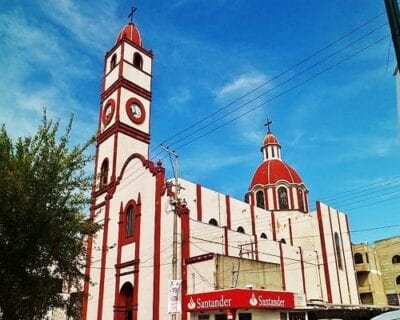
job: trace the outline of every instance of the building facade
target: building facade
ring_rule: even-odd
[[[360,294],[361,304],[392,306],[400,306],[400,236],[379,240],[370,245],[366,243],[356,244],[353,245],[353,251],[355,267],[357,274],[358,286]]]
[[[252,178],[244,202],[187,180],[167,181],[162,162],[153,163],[149,158],[152,86],[152,52],[143,47],[139,29],[131,22],[118,34],[115,44],[106,55],[99,118],[95,166],[97,181],[92,192],[94,201],[90,211],[92,219],[105,225],[98,235],[89,239],[85,274],[91,279],[85,282],[84,289],[87,295],[82,308],[83,319],[154,319],[167,319],[172,311],[176,319],[244,320],[273,319],[308,319],[316,309],[344,309],[359,303],[347,215],[318,201],[315,212],[309,212],[308,191],[298,172],[283,160],[280,144],[269,128],[261,147],[261,161]]]

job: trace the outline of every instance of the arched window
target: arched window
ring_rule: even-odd
[[[395,264],[400,263],[400,255],[394,255],[392,258],[392,263]]]
[[[108,181],[108,179],[109,163],[108,158],[105,158],[102,163],[100,173],[100,188],[101,188],[107,185]]]
[[[265,239],[267,239],[267,237],[266,233],[261,233],[260,238]]]
[[[264,192],[262,190],[258,190],[260,191],[257,191],[256,196],[256,201],[257,207],[265,209],[264,196]]]
[[[279,207],[281,209],[287,209],[289,208],[288,201],[288,197],[287,190],[285,187],[281,187],[278,189]]]
[[[116,65],[117,56],[118,55],[114,54],[111,59],[110,62],[110,70],[114,69]]]
[[[141,55],[137,52],[135,52],[133,58],[133,64],[136,68],[141,69],[142,69],[143,64],[143,60]]]
[[[354,260],[355,264],[362,264],[363,262],[363,257],[361,253],[355,253],[354,256]]]
[[[120,319],[127,320],[132,320],[133,318],[133,287],[131,283],[127,282],[126,281],[122,287],[119,294],[118,305],[118,311],[119,311],[124,314],[123,315]]]
[[[304,203],[303,194],[304,194],[302,189],[299,189],[298,192],[298,198],[299,210],[304,212],[305,211],[304,208]]]
[[[218,223],[216,219],[213,218],[209,220],[209,224],[211,225],[218,226]]]
[[[237,228],[237,232],[244,233],[245,233],[244,228],[240,226]]]
[[[283,238],[279,241],[283,244],[286,244],[286,240]]]
[[[343,269],[342,252],[341,247],[339,234],[336,231],[334,234],[334,239],[336,252],[338,267],[341,271]]]
[[[400,285],[400,274],[398,277],[397,275],[396,281],[396,285]]]
[[[126,237],[132,237],[134,233],[134,219],[135,217],[134,208],[131,204],[127,209],[126,214]]]

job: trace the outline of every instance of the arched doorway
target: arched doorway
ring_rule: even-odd
[[[122,287],[119,294],[118,299],[118,306],[116,307],[117,317],[115,317],[119,320],[133,320],[133,287],[131,283],[130,282],[126,282]]]

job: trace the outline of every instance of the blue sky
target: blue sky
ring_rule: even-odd
[[[310,191],[310,203],[318,199],[348,213],[354,242],[369,241],[400,234],[400,227],[371,228],[398,225],[400,205],[400,154],[394,78],[392,74],[395,64],[386,18],[383,1],[354,0],[350,1],[271,0],[230,1],[226,0],[204,1],[199,0],[145,1],[136,1],[135,23],[140,29],[145,48],[153,50],[152,147],[199,120],[227,105],[247,92],[265,83],[263,87],[228,107],[202,124],[205,128],[198,132],[189,131],[166,143],[179,154],[182,177],[242,200],[255,170],[262,160],[260,148],[266,130],[263,125],[267,116],[273,121],[272,130],[281,143],[283,159],[298,171]],[[69,0],[29,1],[0,2],[0,61],[1,123],[5,123],[10,135],[15,137],[32,133],[40,122],[43,106],[53,118],[67,119],[72,111],[75,115],[74,142],[82,142],[97,130],[99,97],[104,55],[114,44],[116,36],[126,22],[131,3],[124,1],[73,1]],[[294,68],[288,69],[313,54],[311,58]],[[198,139],[199,135],[215,130]],[[165,166],[171,172],[166,158]],[[194,139],[198,140],[179,148]],[[156,149],[152,156],[159,156]],[[340,39],[354,29],[347,37]]]

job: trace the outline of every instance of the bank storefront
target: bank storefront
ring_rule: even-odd
[[[183,310],[190,313],[190,320],[280,320],[302,320],[306,319],[306,313],[294,310],[297,304],[295,294],[288,292],[282,292],[262,290],[244,289],[230,289],[226,290],[216,291],[186,295],[183,299]]]

